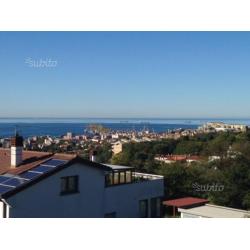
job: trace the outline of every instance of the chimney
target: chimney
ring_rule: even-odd
[[[94,150],[90,152],[90,161],[95,162],[96,162],[97,151],[95,150]]]
[[[15,168],[21,164],[23,160],[22,159],[23,141],[23,137],[19,136],[17,132],[15,136],[11,138],[11,167]]]

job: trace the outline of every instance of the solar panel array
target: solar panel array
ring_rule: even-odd
[[[1,195],[18,187],[41,176],[42,175],[51,171],[60,166],[64,165],[69,161],[55,159],[51,159],[19,175],[11,175],[7,174],[3,175],[0,175],[0,195]]]

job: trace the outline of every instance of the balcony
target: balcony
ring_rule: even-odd
[[[164,178],[163,176],[157,175],[148,174],[142,173],[134,172],[132,176],[133,176],[133,178],[134,182],[145,181],[159,180],[163,180]]]
[[[164,177],[159,175],[155,175],[142,173],[135,172],[135,170],[133,167],[129,167],[113,165],[105,165],[109,166],[112,170],[108,172],[106,172],[105,177],[105,186],[107,187],[120,185],[136,183],[148,181],[154,181],[159,180],[163,181]]]

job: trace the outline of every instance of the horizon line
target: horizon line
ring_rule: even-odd
[[[250,119],[250,117],[218,117],[220,116],[212,117],[42,117],[36,117],[28,116],[26,117],[0,117],[0,121],[2,119],[123,119],[121,120],[128,119],[150,119],[169,120],[194,120],[199,119],[203,120],[210,119],[219,119],[230,120],[234,119],[241,120],[245,120]]]

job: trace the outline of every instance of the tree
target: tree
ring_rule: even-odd
[[[188,192],[185,186],[186,181],[187,179],[187,175],[186,168],[184,168],[181,164],[177,163],[171,165],[166,164],[162,164],[157,172],[159,174],[164,176],[165,180],[165,195],[168,199],[184,197],[184,196],[188,195]]]
[[[178,143],[174,152],[176,154],[185,154],[198,155],[202,151],[204,143],[196,141],[182,141]]]
[[[249,191],[250,187],[250,142],[248,134],[241,133],[237,134],[233,133],[221,133],[205,136],[199,136],[187,139],[181,138],[178,141],[168,140],[154,142],[136,143],[130,143],[125,146],[123,152],[112,157],[112,163],[136,167],[136,171],[163,175],[165,180],[165,194],[167,199],[176,198],[180,198],[186,196],[194,196],[208,199],[214,204],[232,207],[242,209],[249,209],[250,197]],[[217,155],[222,156],[222,160],[215,162],[205,162],[188,165],[184,163],[167,164],[154,161],[155,154],[159,154],[172,153],[172,152],[180,154],[190,154]],[[201,190],[195,189],[195,184],[208,187],[215,185],[222,187],[222,189],[205,189]],[[228,151],[230,147],[232,152],[237,151],[242,152],[234,157],[228,157]]]
[[[110,160],[112,156],[112,154],[111,145],[109,144],[103,144],[102,147],[98,147],[97,150],[97,162],[104,163],[108,163]]]
[[[250,210],[250,191],[248,192],[247,192],[243,199],[242,206],[243,204],[243,208],[246,208],[244,209]]]

